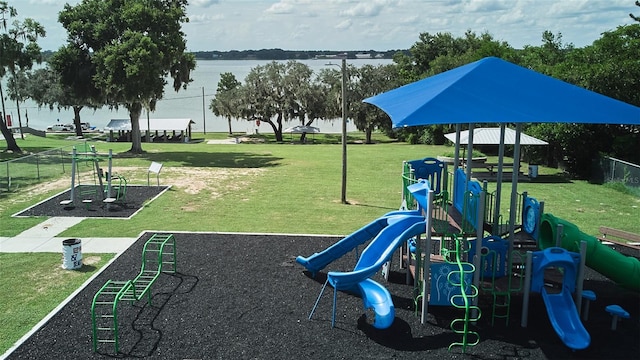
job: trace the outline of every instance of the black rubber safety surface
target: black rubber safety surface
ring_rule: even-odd
[[[586,328],[591,337],[591,344],[586,350],[572,351],[563,344],[551,325],[540,294],[531,294],[528,327],[521,327],[522,295],[512,296],[510,323],[499,320],[491,327],[491,296],[481,295],[482,318],[469,329],[479,333],[479,344],[467,347],[464,356],[460,347],[449,348],[450,344],[461,341],[463,337],[450,329],[451,320],[464,316],[459,309],[431,306],[425,324],[421,324],[412,297],[413,287],[405,284],[405,273],[394,262],[388,283],[377,274],[374,279],[384,284],[392,294],[396,312],[395,321],[389,329],[378,330],[369,325],[361,300],[356,295],[338,292],[336,327],[331,329],[333,288],[327,288],[312,319],[307,319],[325,280],[327,271],[353,269],[356,254],[350,253],[333,263],[313,278],[294,260],[297,255],[309,256],[336,242],[340,238],[274,235],[177,233],[177,274],[162,274],[153,288],[151,305],[143,301],[132,304],[125,302],[118,305],[120,352],[115,355],[112,344],[102,344],[96,354],[92,349],[90,309],[93,296],[107,279],[126,280],[136,276],[141,266],[142,247],[151,234],[145,234],[7,358],[14,359],[98,359],[113,357],[163,359],[463,359],[632,359],[640,355],[640,296],[617,286],[593,271],[588,271],[584,287],[596,292],[597,300],[591,304]],[[619,304],[632,315],[620,322],[616,331],[611,331],[611,317],[603,309],[609,304]]]

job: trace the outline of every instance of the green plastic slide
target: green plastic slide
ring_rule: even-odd
[[[585,261],[586,265],[607,277],[622,286],[636,291],[640,291],[640,261],[636,258],[623,255],[603,244],[595,237],[584,233],[575,225],[565,220],[556,217],[551,214],[544,213],[541,218],[539,241],[539,246],[543,249],[550,247],[554,247],[556,243],[557,231],[558,225],[563,225],[561,243],[561,247],[572,252],[580,252],[580,242],[584,240],[587,244],[586,257]]]

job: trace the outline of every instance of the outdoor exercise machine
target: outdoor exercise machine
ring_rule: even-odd
[[[128,301],[132,304],[146,297],[149,305],[151,304],[152,296],[151,288],[162,273],[176,274],[176,244],[174,234],[155,234],[145,243],[142,253],[142,264],[140,272],[134,279],[125,281],[107,280],[94,296],[91,307],[92,331],[92,343],[94,352],[98,351],[99,344],[113,344],[115,353],[119,352],[119,332],[117,310],[119,301]]]
[[[126,191],[127,181],[124,177],[112,174],[112,162],[113,154],[111,148],[106,156],[108,161],[108,169],[105,174],[99,164],[104,157],[104,154],[98,154],[94,145],[89,148],[85,145],[85,152],[78,152],[74,145],[71,156],[72,161],[71,174],[71,182],[69,199],[60,201],[60,205],[67,207],[71,207],[75,206],[76,196],[78,192],[83,202],[88,209],[94,200],[100,200],[108,206],[112,203],[119,200],[123,200],[126,195]],[[94,181],[93,185],[85,185],[81,184],[80,169],[80,163],[90,164]],[[119,181],[114,187],[113,180]],[[103,177],[106,177],[106,184],[103,183]],[[86,195],[92,195],[87,198]],[[115,193],[115,197],[111,196]]]

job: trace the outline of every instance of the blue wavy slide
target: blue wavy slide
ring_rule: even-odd
[[[354,292],[360,294],[363,301],[364,308],[372,310],[374,314],[373,326],[379,329],[389,328],[395,319],[395,311],[391,295],[385,287],[370,278],[390,259],[393,254],[405,241],[426,231],[426,223],[423,216],[416,215],[390,216],[387,226],[383,228],[362,253],[353,271],[347,272],[327,272],[327,283],[334,287],[332,326],[335,325],[337,294],[338,290]],[[323,289],[318,299],[322,296]]]
[[[542,297],[546,306],[548,316],[556,332],[566,346],[574,350],[581,350],[587,348],[590,343],[590,335],[584,327],[577,312],[575,304],[572,298],[571,294],[567,288],[563,287],[562,292],[555,294],[549,294],[543,286],[541,291]]]
[[[296,261],[307,269],[314,276],[332,262],[340,258],[358,246],[375,237],[385,228],[389,225],[407,216],[421,215],[419,211],[411,210],[413,211],[395,211],[388,213],[381,217],[364,226],[358,230],[319,253],[316,253],[308,257],[297,256]]]

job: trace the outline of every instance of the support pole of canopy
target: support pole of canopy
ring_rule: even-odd
[[[427,194],[427,207],[424,214],[426,221],[426,233],[423,250],[425,254],[425,258],[423,262],[422,291],[423,290],[421,320],[421,324],[426,324],[427,319],[429,292],[428,283],[427,279],[431,278],[430,268],[431,262],[431,256],[432,240],[431,236],[432,222],[432,218],[431,214],[433,213],[434,191],[430,189]],[[416,274],[419,274],[419,269],[416,269]]]
[[[482,190],[478,201],[476,221],[476,225],[475,254],[470,254],[473,258],[473,263],[475,270],[473,273],[473,283],[476,289],[480,289],[480,278],[482,254],[482,242],[484,230],[483,229],[485,213],[486,190]],[[474,296],[471,303],[475,306],[472,311],[472,317],[477,319],[479,315],[477,310],[478,302],[478,296]]]
[[[457,123],[459,124],[456,124],[456,137],[454,155],[454,173],[457,168],[458,168],[460,164],[459,160],[460,146],[461,128],[461,124]]]
[[[473,141],[474,127],[474,123],[470,123],[469,126],[469,130],[467,150],[466,168],[466,184],[468,184],[471,178],[472,165],[473,149]],[[465,190],[467,190],[466,187]]]
[[[461,124],[459,123],[455,125],[456,127],[456,137],[454,155],[453,173],[453,177],[452,181],[455,185],[457,170],[460,165],[459,157],[460,155],[460,146],[461,128]],[[451,195],[452,203],[456,203],[456,192],[451,190]],[[453,189],[453,186],[450,188]]]
[[[511,199],[509,217],[509,263],[508,273],[511,275],[513,262],[513,253],[515,234],[515,224],[517,213],[516,215],[518,196],[517,192],[520,163],[520,140],[522,129],[522,123],[516,123],[516,130],[514,146],[514,156],[512,178],[512,184]],[[512,276],[509,277],[509,290],[511,287]]]
[[[500,126],[500,141],[498,155],[499,156],[498,163],[498,169],[496,181],[496,189],[494,211],[493,223],[492,230],[492,235],[498,235],[497,231],[499,228],[500,208],[501,204],[501,191],[503,179],[503,164],[504,160],[505,138],[506,127],[503,122]]]

